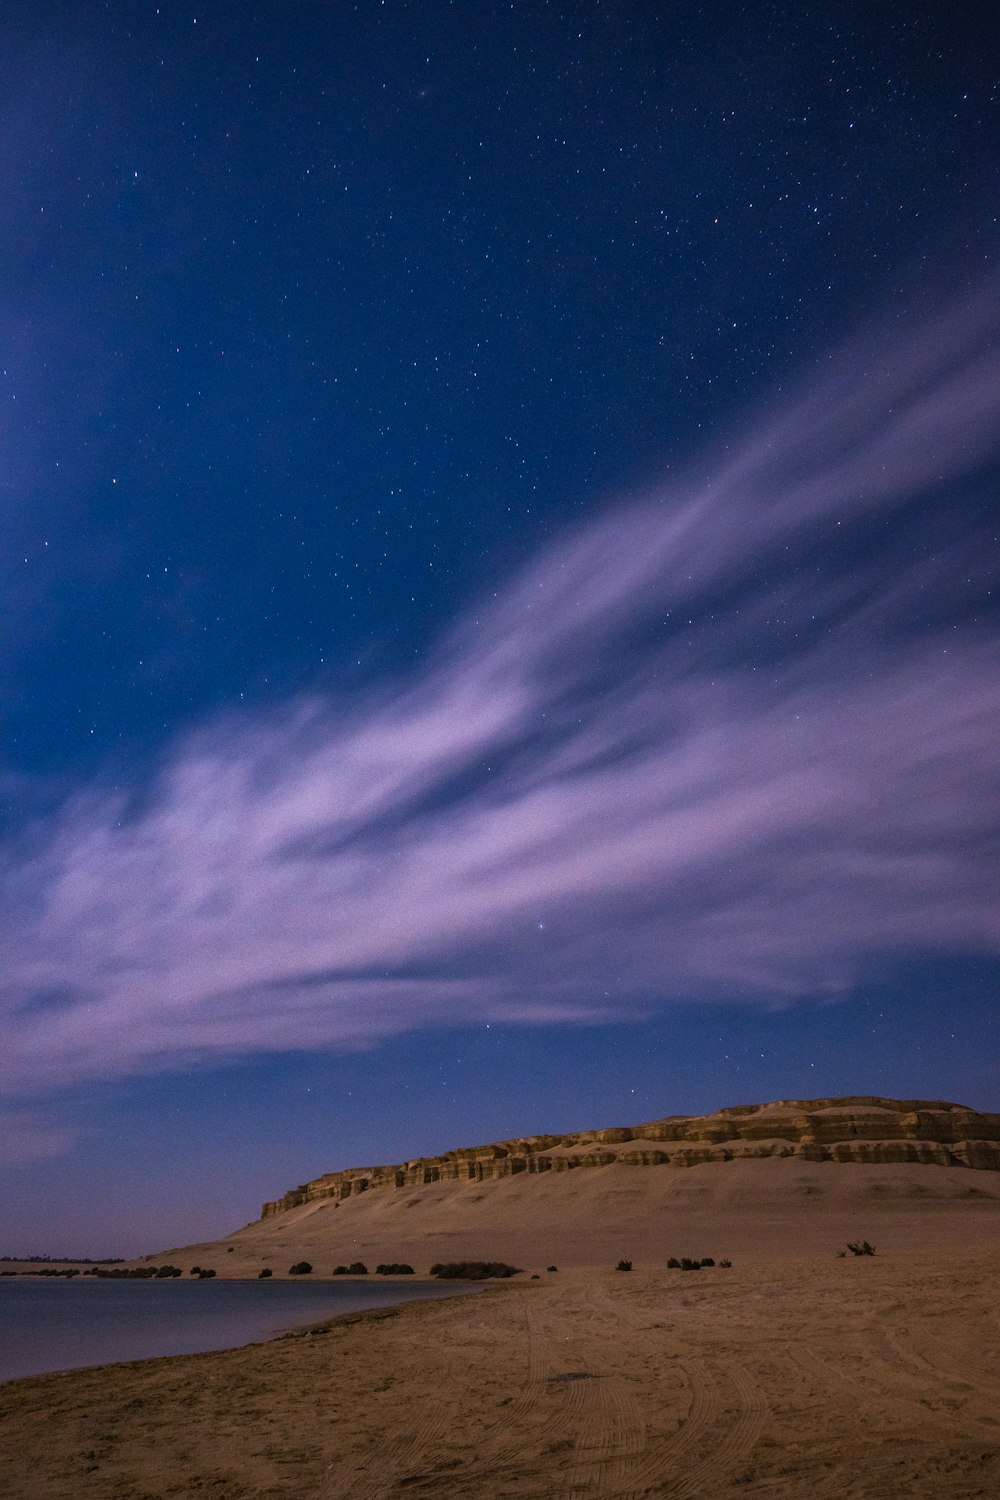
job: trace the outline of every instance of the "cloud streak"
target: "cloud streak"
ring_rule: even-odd
[[[543,1021],[630,1016],[678,997],[779,997],[838,990],[876,963],[926,952],[998,952],[997,842],[1000,819],[1000,649],[986,615],[991,577],[975,501],[999,426],[995,285],[920,321],[858,339],[684,484],[612,510],[555,541],[488,599],[475,601],[410,677],[356,696],[315,696],[206,725],[174,746],[153,784],[113,794],[89,790],[6,848],[0,868],[0,933],[4,948],[0,1090],[18,1111],[33,1099],[90,1082],[275,1050],[365,1046],[402,1031],[481,1019]]]

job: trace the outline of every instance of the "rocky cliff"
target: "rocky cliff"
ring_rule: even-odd
[[[324,1175],[261,1207],[264,1219],[315,1200],[342,1200],[372,1190],[391,1190],[450,1180],[478,1182],[526,1173],[558,1172],[611,1165],[687,1167],[706,1162],[785,1156],[815,1162],[858,1163],[918,1163],[1000,1171],[1000,1114],[985,1114],[954,1103],[859,1096],[729,1107],[702,1117],[671,1116],[634,1126],[517,1138],[389,1165],[353,1168]]]

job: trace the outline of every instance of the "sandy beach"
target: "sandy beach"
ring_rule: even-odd
[[[1000,1320],[996,1297],[1000,1249],[952,1250],[857,1257],[826,1254],[762,1256],[698,1272],[580,1267],[518,1278],[467,1298],[346,1317],[313,1331],[233,1351],[32,1378],[0,1387],[0,1495],[5,1500],[149,1500],[188,1495],[224,1500],[371,1500],[389,1496],[484,1497],[724,1500],[728,1497],[961,1500],[1000,1494]]]
[[[736,1112],[740,1121],[783,1112],[782,1133],[751,1144],[756,1156],[663,1166],[632,1131],[614,1130],[601,1164],[479,1177],[476,1162],[442,1178],[443,1159],[372,1173],[361,1192],[337,1177],[294,1192],[290,1204],[217,1241],[182,1247],[139,1262],[215,1268],[219,1278],[287,1278],[298,1261],[331,1280],[336,1263],[408,1261],[425,1277],[433,1261],[501,1260],[522,1273],[456,1298],[359,1312],[242,1349],[96,1368],[0,1384],[0,1500],[161,1500],[192,1495],[231,1500],[610,1500],[970,1500],[1000,1495],[1000,1172],[914,1160],[811,1160],[786,1150],[800,1127],[788,1104]],[[862,1134],[904,1108],[881,1101],[829,1102],[803,1117],[812,1138],[830,1131],[856,1155],[869,1149]],[[978,1131],[952,1152],[991,1162],[997,1117],[965,1115],[961,1123]],[[950,1154],[931,1135],[877,1146],[883,1155]],[[902,1110],[916,1127],[948,1136],[950,1105],[929,1114]],[[704,1138],[727,1122],[715,1117],[692,1126]],[[557,1147],[593,1151],[593,1138]],[[668,1259],[714,1262],[685,1270]],[[875,1254],[851,1252],[866,1240]]]

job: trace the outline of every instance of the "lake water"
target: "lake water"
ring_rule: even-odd
[[[260,1341],[287,1329],[351,1311],[455,1294],[455,1287],[405,1281],[321,1283],[279,1281],[163,1280],[43,1279],[12,1277],[0,1279],[0,1382],[29,1375],[99,1364],[221,1349]]]

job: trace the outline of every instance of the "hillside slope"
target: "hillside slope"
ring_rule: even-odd
[[[621,1257],[660,1264],[667,1255],[795,1255],[832,1249],[860,1236],[899,1249],[994,1244],[1000,1234],[1000,1117],[940,1101],[901,1101],[861,1097],[739,1106],[701,1117],[671,1117],[641,1125],[504,1141],[389,1166],[350,1169],[325,1175],[264,1206],[262,1218],[218,1242],[162,1253],[216,1267],[220,1274],[251,1275],[266,1264],[282,1275],[295,1260],[309,1260],[318,1274],[329,1274],[336,1263],[407,1261],[423,1272],[437,1259],[502,1258],[524,1266],[608,1264]]]

